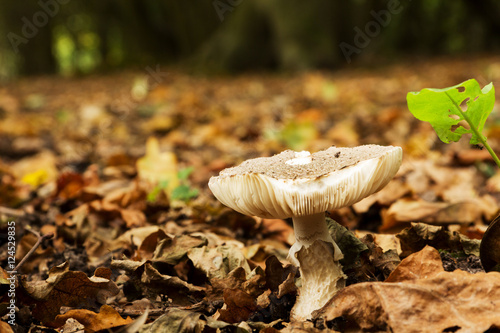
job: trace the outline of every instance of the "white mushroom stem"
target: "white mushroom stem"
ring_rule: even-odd
[[[333,258],[334,249],[332,243],[316,240],[313,244],[298,251],[296,256],[300,264],[301,281],[302,285],[299,289],[299,295],[294,306],[291,311],[291,321],[303,321],[312,318],[313,311],[320,309],[341,289],[345,287],[345,283],[346,277],[343,273],[341,264]]]
[[[339,261],[344,257],[341,251],[330,235],[326,222],[324,213],[319,213],[311,215],[298,217],[293,217],[294,230],[296,241],[289,251],[289,260],[299,267],[301,275],[302,285],[299,291],[299,295],[291,313],[292,320],[299,321],[310,319],[313,311],[319,309],[327,303],[328,301],[337,291],[345,286],[345,276],[342,271],[342,267]]]
[[[294,254],[299,251],[304,246],[308,247],[317,240],[321,240],[332,244],[334,248],[334,257],[335,261],[339,261],[344,257],[340,249],[334,241],[329,233],[325,217],[325,213],[321,212],[322,213],[304,216],[296,216],[292,217],[293,225],[296,241],[290,249],[288,259],[297,266],[300,266]]]

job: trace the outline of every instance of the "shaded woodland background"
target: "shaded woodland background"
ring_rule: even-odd
[[[388,1],[327,1],[313,0],[306,2],[280,0],[270,1],[263,0],[249,1],[240,0],[192,1],[115,0],[94,2],[44,0],[40,1],[0,1],[0,34],[5,37],[0,40],[0,78],[10,78],[20,75],[61,73],[67,75],[109,71],[127,67],[157,64],[181,64],[192,71],[215,72],[229,72],[249,70],[296,70],[316,68],[336,68],[347,65],[339,46],[341,42],[352,44],[356,34],[354,27],[364,28],[373,18],[370,12],[387,9]],[[427,0],[398,2],[403,9],[400,13],[392,16],[390,22],[354,59],[363,63],[371,63],[375,60],[387,62],[404,56],[453,55],[499,51],[500,46],[500,2],[493,0],[478,1],[466,0],[455,1]],[[17,54],[12,46],[12,33],[23,38],[23,16],[31,23],[44,6],[53,10],[46,23],[40,25],[35,37],[29,38],[19,45]],[[43,23],[43,15],[39,16],[39,22]]]

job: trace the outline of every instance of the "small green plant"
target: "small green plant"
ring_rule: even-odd
[[[191,166],[178,171],[177,176],[180,183],[181,184],[173,189],[170,195],[170,200],[180,200],[186,202],[195,197],[199,194],[199,190],[190,186],[188,178],[193,171],[195,169]],[[153,189],[147,196],[147,202],[155,202],[161,192],[168,188],[168,181],[163,181],[157,184]]]
[[[146,199],[147,201],[152,203],[157,201],[159,194],[166,189],[168,185],[168,181],[161,181],[149,192]]]
[[[199,194],[199,190],[190,186],[188,179],[189,175],[193,172],[194,168],[192,166],[179,170],[177,176],[179,180],[180,185],[175,188],[174,189],[171,194],[171,200],[177,200],[188,201],[193,198],[194,198]]]
[[[471,134],[470,144],[483,145],[491,155],[498,166],[500,167],[500,161],[498,157],[486,141],[486,137],[482,134],[483,128],[486,120],[493,109],[495,101],[495,91],[492,82],[481,89],[478,82],[473,79],[471,79],[454,86],[442,89],[424,89],[419,92],[409,92],[407,95],[407,101],[409,110],[417,119],[429,122],[432,126],[441,140],[446,143],[459,141],[463,134]],[[460,122],[467,122],[469,128],[465,128]]]

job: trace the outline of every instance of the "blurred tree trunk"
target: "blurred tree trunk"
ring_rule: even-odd
[[[107,0],[103,1],[79,2],[69,1],[46,23],[37,27],[37,32],[28,38],[23,35],[23,18],[32,23],[34,14],[43,10],[38,1],[25,2],[5,1],[0,2],[0,30],[5,35],[11,32],[24,39],[18,46],[17,59],[10,66],[18,66],[23,74],[54,73],[57,68],[53,50],[55,29],[64,27],[75,45],[75,54],[81,51],[81,39],[85,34],[99,37],[93,51],[100,62],[99,71],[118,66],[152,66],[162,63],[187,63],[189,67],[203,70],[234,71],[257,69],[274,69],[297,70],[326,67],[331,68],[347,64],[339,46],[341,42],[353,44],[359,30],[364,31],[368,23],[374,21],[373,12],[387,10],[390,2],[386,0],[327,1],[311,0],[306,3],[296,0],[213,0],[201,2],[194,0]],[[449,1],[437,0],[414,2],[399,2],[403,12],[391,16],[391,21],[352,57],[361,61],[390,56],[394,57],[409,54],[448,54],[491,51],[500,49],[500,3],[495,0],[474,1],[470,0]],[[70,24],[75,18],[84,16],[88,22],[82,31],[72,31]],[[1,61],[8,61],[9,50],[15,50],[5,38],[0,44]]]
[[[55,60],[52,53],[52,29],[50,17],[42,9],[36,2],[26,2],[21,5],[16,2],[11,1],[0,4],[1,18],[7,30],[6,35],[8,42],[7,47],[19,58],[20,68],[20,74],[34,74],[51,73],[55,72],[56,66]],[[37,25],[34,21],[34,15],[38,13],[37,18],[47,17],[46,23]],[[41,19],[40,23],[44,23]],[[28,31],[28,34],[23,33]]]

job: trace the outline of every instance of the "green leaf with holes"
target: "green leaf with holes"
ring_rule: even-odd
[[[471,134],[470,144],[483,144],[487,140],[482,133],[485,122],[493,108],[495,100],[495,92],[492,82],[481,89],[478,82],[473,79],[471,79],[454,86],[442,89],[424,89],[419,92],[409,92],[407,95],[407,101],[409,110],[417,119],[429,122],[432,126],[441,140],[446,143],[452,141],[456,142],[461,138],[463,134]],[[462,120],[468,123],[469,129],[459,124]],[[467,107],[462,109],[463,105]]]

